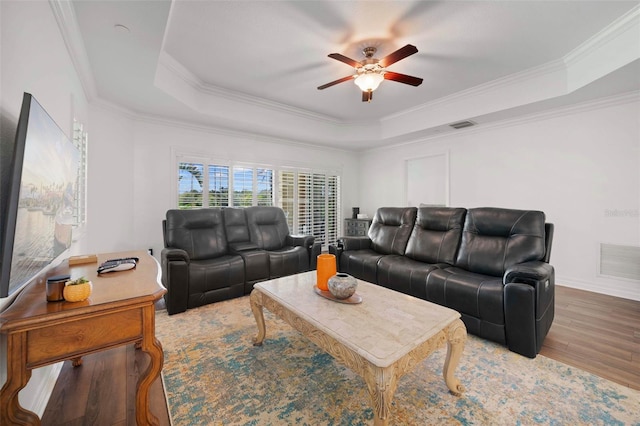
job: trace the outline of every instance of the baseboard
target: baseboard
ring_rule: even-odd
[[[563,286],[603,294],[626,299],[640,301],[640,287],[637,282],[625,281],[616,281],[612,283],[608,279],[606,283],[597,283],[561,276],[556,276],[556,285]]]
[[[53,391],[55,384],[63,366],[63,361],[55,364],[33,370],[31,379],[25,388],[20,392],[19,397],[20,405],[26,409],[35,413],[41,418],[46,408]]]

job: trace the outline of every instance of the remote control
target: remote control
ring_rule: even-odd
[[[137,262],[137,258],[125,258],[121,259],[117,259],[109,260],[101,264],[97,270],[98,274],[110,272],[123,271],[132,269],[136,267]]]

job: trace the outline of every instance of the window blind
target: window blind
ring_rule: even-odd
[[[256,189],[257,187],[256,196],[256,205],[261,206],[273,206],[273,198],[274,194],[273,189],[273,170],[267,169],[262,169],[258,168],[260,169],[256,169]]]
[[[244,167],[233,167],[233,189],[234,187],[233,204],[234,207],[247,207],[253,205],[253,190],[254,186],[253,177],[253,169]]]
[[[187,209],[203,207],[204,166],[203,164],[180,162],[178,169],[178,208],[183,209]]]
[[[285,212],[292,233],[314,235],[317,242],[321,242],[324,247],[337,241],[339,235],[340,215],[340,176],[330,174],[286,171],[279,171],[278,204]]]
[[[209,167],[209,207],[224,207],[229,206],[229,166],[211,165]]]

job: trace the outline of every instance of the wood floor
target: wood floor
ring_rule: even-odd
[[[553,324],[545,340],[540,354],[550,358],[579,368],[640,391],[640,302],[563,287],[556,286],[555,316]]]
[[[554,323],[545,341],[541,354],[548,357],[593,373],[640,391],[640,302],[634,301],[558,286],[556,290],[556,310]],[[42,425],[135,425],[134,401],[135,389],[138,373],[146,368],[147,357],[131,345],[85,357],[82,367],[74,368],[66,361],[42,419]],[[151,390],[151,409],[160,421],[160,425],[169,425],[169,417],[161,382],[157,380]]]

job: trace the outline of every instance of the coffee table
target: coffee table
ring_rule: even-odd
[[[419,299],[373,284],[359,280],[357,293],[364,300],[359,304],[345,304],[329,300],[315,293],[313,289],[316,279],[316,271],[256,283],[250,297],[251,308],[257,322],[258,332],[253,344],[260,346],[266,337],[266,328],[262,308],[264,307],[288,323],[337,360],[361,376],[367,385],[375,414],[374,425],[387,425],[393,396],[400,378],[434,351],[446,343],[448,348],[443,370],[444,380],[451,393],[458,396],[465,390],[454,374],[466,340],[466,330],[459,313],[451,309]]]

